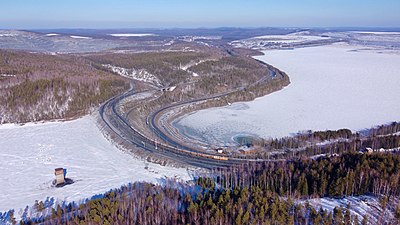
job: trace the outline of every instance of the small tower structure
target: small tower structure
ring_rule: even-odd
[[[55,169],[56,183],[54,184],[59,185],[64,184],[65,182],[65,178],[64,169],[62,168],[57,168]]]

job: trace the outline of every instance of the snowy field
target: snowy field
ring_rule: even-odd
[[[198,139],[221,143],[232,143],[232,137],[236,135],[247,134],[263,137],[282,137],[306,130],[319,130],[348,128],[354,130],[359,130],[377,125],[400,120],[400,52],[367,49],[362,46],[353,46],[345,44],[336,44],[332,45],[288,50],[276,50],[264,51],[265,55],[256,57],[286,72],[290,76],[291,84],[282,90],[246,103],[237,103],[224,107],[203,110],[181,118],[175,122],[176,126],[187,134]]]
[[[91,116],[87,116],[73,121],[63,122],[52,122],[41,124],[29,124],[22,126],[6,124],[0,126],[0,183],[0,212],[8,210],[12,208],[16,209],[17,216],[26,205],[32,206],[36,200],[44,200],[48,197],[53,197],[59,201],[76,201],[99,194],[128,183],[137,181],[160,182],[166,177],[174,177],[184,180],[191,179],[186,169],[180,168],[164,167],[157,164],[153,164],[137,159],[119,150],[106,140],[96,126],[95,121]],[[54,170],[58,167],[67,168],[67,177],[73,179],[76,183],[60,188],[51,187],[54,177]]]

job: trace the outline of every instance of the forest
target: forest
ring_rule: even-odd
[[[0,91],[0,123],[23,123],[27,122],[45,120],[74,118],[88,114],[92,108],[123,91],[129,89],[129,80],[115,75],[104,70],[100,70],[94,63],[81,57],[73,55],[54,55],[39,53],[31,53],[20,51],[0,50]],[[2,76],[5,74],[9,76]]]
[[[319,156],[341,154],[350,151],[357,152],[355,151],[364,152],[368,149],[371,149],[376,152],[380,151],[389,152],[400,152],[400,134],[400,122],[392,122],[387,124],[382,125],[356,132],[353,132],[348,129],[331,130],[321,131],[307,131],[293,136],[280,138],[268,139],[261,139],[252,141],[252,143],[255,147],[261,149],[252,154],[241,155],[237,153],[237,157],[245,158],[266,159],[279,159],[283,160],[290,159],[296,159]]]
[[[22,218],[20,224],[352,224],[398,224],[400,220],[400,208],[398,202],[400,190],[399,182],[400,174],[400,155],[389,153],[375,153],[371,154],[347,153],[340,156],[319,158],[315,160],[309,159],[245,164],[224,169],[215,169],[210,176],[199,176],[191,183],[182,183],[171,180],[166,180],[164,185],[157,185],[145,183],[134,183],[110,191],[102,195],[95,196],[82,203],[67,203],[46,209],[41,202],[36,203],[33,210],[37,210],[35,216]],[[368,214],[360,218],[350,213],[351,205],[344,207],[337,207],[332,211],[320,208],[313,208],[307,201],[303,203],[299,200],[315,197],[333,197],[338,198],[353,195],[373,195],[380,199],[381,215],[376,221],[371,221]],[[393,212],[394,218],[385,217],[387,211]],[[12,210],[6,215],[14,222]]]
[[[287,75],[275,69],[281,79],[273,79],[272,67],[260,63],[246,55],[231,55],[219,49],[199,49],[188,51],[176,51],[137,53],[120,53],[56,54],[35,53],[20,51],[0,50],[0,123],[23,123],[33,121],[60,119],[69,119],[84,115],[104,101],[128,89],[132,81],[115,73],[104,65],[111,65],[127,69],[144,71],[156,77],[161,81],[162,87],[177,86],[176,91],[166,92],[159,98],[146,104],[146,108],[153,109],[172,102],[198,98],[204,96],[230,92],[223,101],[214,100],[199,108],[221,105],[227,102],[246,101],[259,97],[280,89],[290,83]],[[140,89],[143,84],[137,81],[135,88]],[[144,85],[145,89],[150,87]]]

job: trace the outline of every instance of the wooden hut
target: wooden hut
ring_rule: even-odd
[[[56,181],[56,185],[64,184],[65,182],[65,178],[64,169],[62,168],[56,168],[55,171]]]

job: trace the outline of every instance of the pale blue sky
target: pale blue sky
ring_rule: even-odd
[[[0,28],[17,29],[58,28],[134,28],[209,27],[233,26],[240,27],[277,27],[281,26],[290,27],[400,27],[400,0],[282,0],[166,0],[5,0],[0,2]]]

